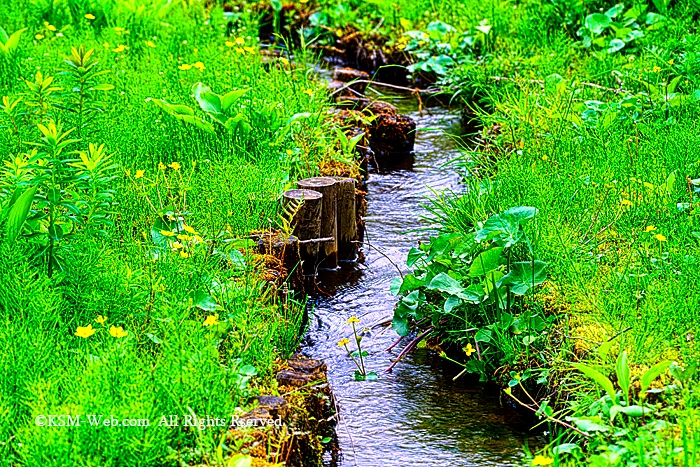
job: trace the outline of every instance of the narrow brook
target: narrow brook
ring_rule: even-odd
[[[415,230],[429,225],[420,219],[424,197],[432,194],[431,190],[460,190],[460,178],[454,169],[443,165],[460,153],[457,144],[450,135],[460,133],[459,117],[442,108],[432,108],[420,116],[413,98],[396,98],[389,101],[416,120],[418,130],[414,157],[408,157],[390,168],[375,170],[370,174],[367,189],[366,239],[377,249],[364,247],[365,263],[344,265],[337,271],[319,274],[318,286],[327,293],[311,297],[314,308],[304,346],[305,355],[326,360],[333,390],[338,401],[341,418],[337,426],[341,454],[338,459],[328,459],[327,466],[392,467],[429,466],[437,467],[498,466],[521,465],[523,445],[527,443],[527,421],[511,407],[501,404],[499,390],[492,386],[480,385],[470,378],[451,381],[460,368],[448,367],[439,356],[425,349],[416,349],[397,365],[391,373],[382,374],[408,340],[389,352],[383,351],[398,338],[391,328],[378,327],[363,339],[363,348],[371,354],[366,359],[367,370],[379,373],[379,381],[357,382],[353,379],[354,365],[337,343],[342,337],[352,337],[352,331],[345,321],[355,314],[361,321],[360,328],[392,317],[396,299],[389,291],[390,281],[399,274],[389,260],[377,251],[381,251],[404,270],[407,252],[421,240],[428,240],[429,232]]]

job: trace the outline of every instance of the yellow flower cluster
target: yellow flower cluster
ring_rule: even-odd
[[[178,67],[180,70],[185,71],[192,70],[190,69],[195,68],[202,72],[206,69],[205,65],[200,61],[199,61],[192,64],[183,64]]]
[[[75,332],[76,336],[87,339],[88,338],[95,334],[96,330],[91,323],[86,326],[78,326]],[[127,336],[128,332],[124,331],[123,326],[116,326],[112,325],[109,330],[110,335],[115,338],[122,338]],[[99,324],[103,325],[107,321],[106,317],[102,315],[98,315],[95,321]]]

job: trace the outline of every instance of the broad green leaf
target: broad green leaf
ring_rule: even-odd
[[[397,296],[399,293],[399,291],[403,282],[403,281],[400,277],[396,277],[392,279],[390,286],[390,291],[392,295]]]
[[[437,290],[448,293],[452,295],[456,295],[464,291],[464,289],[458,281],[454,279],[446,273],[443,272],[435,276],[426,287],[430,290]]]
[[[408,324],[408,318],[404,317],[397,316],[396,311],[392,321],[392,327],[396,332],[400,336],[406,336],[410,332],[410,328]]]
[[[611,19],[607,15],[600,13],[594,13],[589,15],[585,18],[584,25],[589,30],[595,35],[600,35],[611,23]]]
[[[406,292],[410,292],[419,288],[425,285],[425,281],[417,278],[414,274],[407,274],[404,278],[402,282],[399,290],[399,294],[402,294]]]
[[[475,341],[478,342],[490,343],[492,336],[492,331],[488,329],[483,328],[478,330],[475,336]]]
[[[421,257],[425,256],[424,252],[416,247],[412,247],[409,252],[408,254],[406,263],[408,267],[413,267],[414,265]]]
[[[232,264],[234,270],[241,271],[246,269],[246,263],[244,255],[240,251],[233,249],[228,252],[227,258]]]
[[[193,85],[192,91],[201,109],[206,112],[222,113],[222,105],[220,96],[212,92],[211,89],[200,82],[198,82]]]
[[[662,361],[653,366],[643,374],[640,380],[640,393],[644,398],[646,390],[650,387],[651,383],[663,373],[671,366],[672,362],[670,361]]]
[[[14,243],[19,235],[29,212],[38,188],[38,186],[30,187],[20,195],[10,209],[7,219],[6,232],[8,243]]]
[[[572,366],[582,372],[586,376],[591,379],[603,389],[611,398],[615,402],[617,402],[617,396],[612,382],[608,378],[598,371],[591,367],[581,363],[573,363]]]
[[[616,417],[618,413],[623,413],[629,416],[634,417],[640,417],[644,415],[648,415],[654,412],[652,409],[637,405],[626,406],[614,405],[610,409],[610,421],[613,422]]]
[[[619,385],[622,390],[626,398],[627,398],[631,381],[630,380],[630,371],[628,363],[627,355],[627,351],[622,351],[618,357],[616,365],[616,373]]]
[[[19,43],[21,35],[28,28],[23,28],[16,31],[8,37],[5,31],[0,32],[0,38],[5,37],[6,39],[2,41],[3,43],[0,47],[0,51],[7,55],[12,54],[17,47]]]
[[[108,91],[114,89],[114,85],[104,83],[106,84],[100,84],[93,87],[92,86],[92,90],[99,91]]]
[[[609,340],[605,342],[598,348],[597,352],[599,356],[603,359],[607,359],[606,358],[609,353],[614,342],[613,340]]]
[[[552,450],[555,455],[559,455],[567,453],[571,453],[582,450],[581,449],[577,444],[571,443],[564,443],[553,448],[553,450]]]
[[[248,89],[241,90],[237,90],[231,91],[223,95],[221,99],[221,107],[224,112],[228,111],[233,104],[244,95],[248,92]]]
[[[455,295],[450,295],[445,301],[443,308],[446,313],[450,313],[452,310],[454,308],[462,303],[462,299]]]
[[[609,428],[601,418],[597,416],[590,417],[566,417],[566,421],[571,421],[576,427],[582,431],[587,432],[605,432],[609,431]]]
[[[495,269],[499,266],[500,257],[503,250],[503,247],[495,247],[480,253],[473,261],[469,270],[469,275],[472,277],[479,277],[484,275],[488,272]]]
[[[518,243],[524,235],[522,227],[526,222],[537,214],[537,209],[533,207],[519,206],[507,210],[491,217],[485,222],[482,228],[476,235],[475,240],[479,242],[486,240],[494,240],[498,246],[505,247],[509,247]]]
[[[510,287],[511,292],[517,295],[524,295],[532,288],[542,283],[546,280],[546,273],[547,263],[537,260],[532,262],[517,262],[513,264],[510,272],[501,279],[499,286],[505,285]]]
[[[190,297],[192,300],[193,305],[205,311],[214,311],[220,308],[216,301],[208,293],[198,290],[191,293]]]

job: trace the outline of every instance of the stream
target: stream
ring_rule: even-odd
[[[459,173],[445,164],[459,154],[458,143],[450,136],[461,132],[459,117],[443,108],[432,108],[420,115],[414,98],[381,98],[399,107],[399,112],[415,118],[418,129],[414,156],[408,156],[389,167],[372,170],[367,185],[366,242],[370,242],[374,248],[363,247],[364,262],[343,264],[337,271],[325,271],[319,275],[318,286],[327,293],[312,296],[313,311],[304,343],[304,355],[325,360],[329,368],[328,376],[339,406],[340,419],[336,427],[341,455],[327,457],[326,466],[392,467],[427,466],[442,467],[522,465],[522,447],[528,443],[528,420],[500,399],[499,388],[477,383],[470,377],[451,380],[460,371],[427,349],[416,349],[400,362],[391,373],[383,373],[409,339],[389,352],[384,352],[398,337],[391,328],[377,327],[363,339],[363,349],[371,353],[366,359],[367,370],[379,373],[378,381],[356,382],[353,377],[355,365],[337,342],[344,337],[352,337],[352,329],[345,321],[355,315],[361,320],[360,328],[384,321],[392,316],[396,299],[389,291],[390,281],[399,274],[392,262],[406,270],[405,261],[409,249],[429,237],[428,224],[420,218],[425,197],[433,195],[431,190],[461,190]]]

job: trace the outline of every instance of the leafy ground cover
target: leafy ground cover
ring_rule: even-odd
[[[3,162],[0,180],[0,309],[3,325],[0,334],[0,460],[1,465],[222,465],[240,451],[245,439],[229,439],[226,427],[176,429],[158,424],[163,413],[229,418],[247,404],[248,396],[273,391],[274,359],[288,356],[296,349],[304,310],[304,296],[271,286],[264,256],[251,253],[249,235],[256,230],[285,227],[278,214],[278,195],[297,179],[318,174],[318,162],[347,157],[335,144],[323,88],[310,76],[302,58],[293,67],[286,58],[262,57],[258,42],[258,15],[243,7],[231,25],[220,7],[197,2],[117,1],[100,2],[0,2],[0,152]],[[119,419],[150,419],[150,430],[136,425],[102,430],[89,426],[40,426],[34,419],[40,415],[110,414]],[[259,448],[275,453],[279,445]]]
[[[394,321],[397,331],[405,334],[411,325],[464,351],[446,356],[464,364],[466,371],[504,382],[508,394],[534,411],[555,429],[550,448],[533,459],[533,465],[693,465],[697,462],[696,333],[699,324],[697,287],[698,227],[696,204],[698,195],[696,25],[698,6],[691,2],[494,2],[462,4],[459,17],[436,6],[392,26],[397,42],[412,58],[411,72],[426,75],[454,96],[483,126],[475,145],[455,166],[466,174],[467,195],[444,194],[426,206],[443,233],[410,252],[408,262],[415,272],[393,286],[400,299]],[[414,4],[404,4],[402,14]]]

